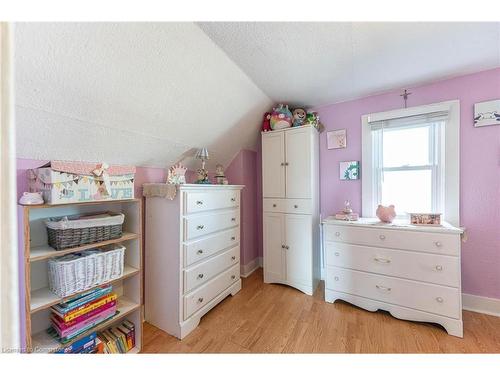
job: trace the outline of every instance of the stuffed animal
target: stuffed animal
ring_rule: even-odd
[[[306,112],[304,109],[300,108],[296,108],[292,113],[293,118],[293,122],[292,126],[294,127],[301,126],[303,125],[306,119]]]
[[[280,104],[277,108],[273,108],[271,115],[270,124],[272,130],[282,129],[286,128],[291,127],[292,123],[292,114],[287,105]]]
[[[265,132],[273,130],[271,128],[270,122],[271,118],[271,114],[270,112],[266,112],[264,115],[264,117],[262,125],[262,131]]]
[[[378,205],[376,212],[377,217],[383,222],[388,223],[392,223],[392,222],[396,216],[395,208],[394,204],[387,207],[386,206]]]

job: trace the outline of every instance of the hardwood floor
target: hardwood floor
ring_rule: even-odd
[[[413,353],[500,353],[500,318],[466,311],[463,312],[464,328],[464,339],[448,335],[439,325],[404,321],[393,318],[386,312],[368,312],[344,302],[326,303],[323,299],[322,285],[312,297],[286,286],[263,283],[261,268],[248,278],[243,280],[243,288],[237,295],[227,298],[203,318],[199,326],[187,337],[181,341],[169,335],[148,323],[144,325],[143,353]]]

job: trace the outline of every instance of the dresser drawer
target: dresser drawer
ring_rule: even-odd
[[[184,271],[184,293],[186,293],[201,285],[202,285],[212,278],[231,266],[239,262],[240,254],[240,247],[237,246],[220,254],[202,263]]]
[[[221,209],[234,207],[238,207],[240,198],[239,190],[229,190],[225,191],[195,192],[184,192],[185,196],[184,203],[184,213],[187,214],[201,212],[209,210]]]
[[[420,251],[439,254],[458,256],[460,247],[460,236],[456,234],[421,232],[399,229],[395,230],[375,228],[370,227],[366,228],[342,225],[325,225],[324,232],[325,240],[378,247],[384,247],[398,249]]]
[[[327,267],[326,286],[327,289],[333,290],[356,295],[363,297],[416,309],[457,319],[461,318],[459,289],[414,281],[350,270],[332,266]]]
[[[240,221],[240,214],[239,210],[233,210],[222,212],[203,215],[199,215],[187,217],[184,218],[184,240],[188,240],[215,232],[233,227],[238,226]]]
[[[460,266],[458,257],[449,256],[388,249],[355,245],[337,242],[326,242],[325,246],[326,262],[327,266],[335,266],[399,277],[455,287],[460,287]]]
[[[222,250],[235,245],[239,242],[240,236],[240,228],[236,227],[204,238],[188,242],[183,245],[184,251],[184,261],[183,265],[186,267],[204,259]]]
[[[225,271],[199,288],[184,297],[184,313],[183,315],[185,320],[208,303],[240,278],[239,264],[238,264]]]

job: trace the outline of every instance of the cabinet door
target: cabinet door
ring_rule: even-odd
[[[293,282],[305,285],[312,285],[312,217],[309,215],[290,215],[285,215],[285,232],[286,238],[285,243],[286,247],[286,278],[287,282]]]
[[[311,162],[311,136],[309,127],[286,132],[285,139],[285,147],[286,155],[285,159],[286,167],[286,198],[311,198],[311,181],[312,177]]]
[[[263,197],[268,198],[285,198],[285,185],[284,148],[284,132],[278,132],[274,133],[270,132],[262,135],[262,173]]]
[[[263,217],[263,239],[264,271],[264,281],[269,282],[284,281],[284,261],[285,251],[282,246],[284,245],[284,215],[279,213],[265,213]]]

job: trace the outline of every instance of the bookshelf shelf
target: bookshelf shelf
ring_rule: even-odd
[[[19,227],[24,231],[19,243],[20,256],[25,260],[22,265],[24,277],[21,284],[21,295],[24,295],[23,304],[25,327],[23,334],[23,349],[27,352],[51,352],[60,347],[65,347],[77,340],[91,333],[100,331],[110,326],[118,324],[125,319],[130,320],[135,325],[136,346],[127,353],[139,353],[142,347],[143,297],[143,273],[142,232],[143,227],[141,199],[87,202],[55,205],[18,206]],[[117,305],[118,313],[110,319],[92,328],[65,344],[61,344],[47,333],[50,323],[50,307],[69,299],[86,291],[62,298],[50,291],[48,283],[48,259],[106,245],[122,243],[125,247],[124,271],[122,277],[86,290],[91,290],[104,285],[112,284],[114,293],[118,294]],[[47,233],[44,223],[45,218],[78,214],[98,213],[106,211],[120,212],[124,214],[123,232],[120,238],[58,251],[47,245]]]

